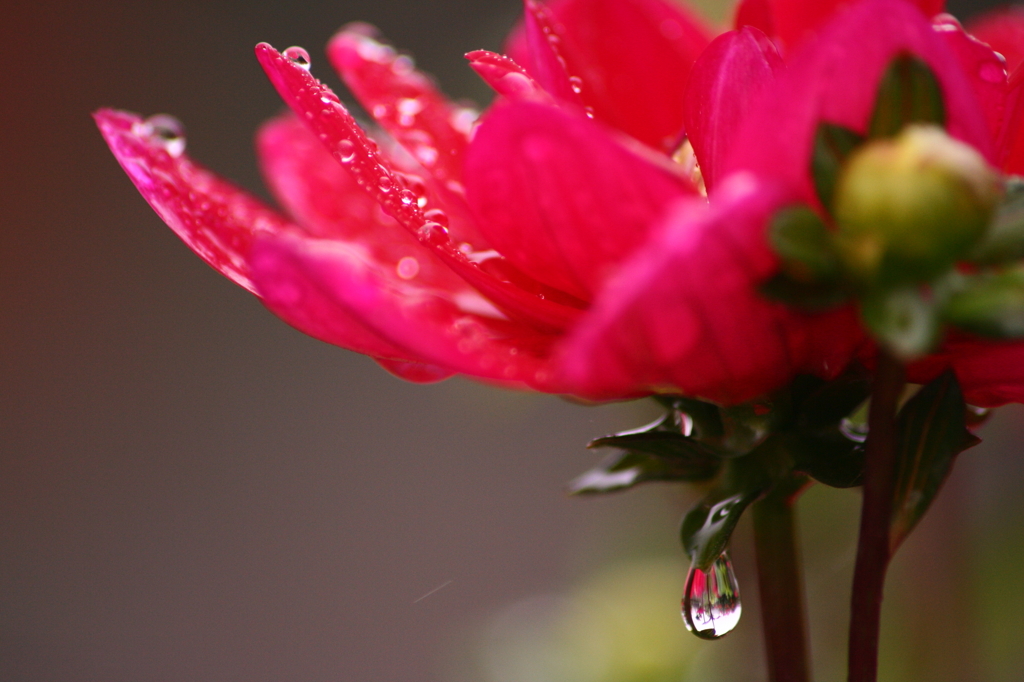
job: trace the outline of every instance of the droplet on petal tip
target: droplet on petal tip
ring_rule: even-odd
[[[691,567],[687,577],[682,604],[682,616],[687,629],[695,635],[703,639],[718,639],[733,630],[739,622],[742,610],[738,585],[732,565],[727,553],[723,553],[706,571]]]
[[[177,158],[185,151],[186,145],[185,127],[176,117],[165,114],[157,114],[146,119],[134,127],[134,133],[167,152],[172,157]]]
[[[304,69],[308,71],[311,67],[311,61],[308,51],[299,46],[293,46],[288,48],[287,48],[282,52],[283,56],[290,60]]]

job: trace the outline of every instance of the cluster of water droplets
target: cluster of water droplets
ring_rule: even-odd
[[[136,124],[133,131],[137,135],[146,139],[152,144],[164,150],[172,157],[176,158],[185,152],[186,145],[185,126],[175,117],[165,114],[156,114]]]
[[[1005,57],[1000,53],[991,51],[992,57],[981,61],[977,66],[977,74],[980,79],[991,84],[997,84],[1004,83],[1007,78],[1007,67]],[[935,17],[932,26],[935,31],[941,33],[959,33],[967,40],[983,46],[986,53],[990,51],[987,45],[965,31],[957,18],[952,15],[944,13]]]
[[[688,574],[682,602],[682,616],[687,629],[698,637],[705,639],[717,639],[734,629],[740,620],[742,610],[738,585],[732,565],[726,553],[722,553],[706,571],[691,567]]]

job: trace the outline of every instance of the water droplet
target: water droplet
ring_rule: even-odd
[[[378,183],[378,187],[381,192],[387,193],[394,189],[394,181],[388,174],[384,174],[379,177]]]
[[[868,424],[863,421],[847,418],[843,418],[840,422],[839,429],[842,434],[847,438],[852,441],[860,443],[864,443],[867,439],[868,435]]]
[[[401,203],[406,206],[411,206],[417,203],[417,197],[415,193],[409,190],[402,190],[399,194],[399,198]]]
[[[419,233],[420,239],[432,245],[442,244],[448,240],[448,230],[443,226],[437,223],[431,221],[426,223],[420,228]]]
[[[424,217],[428,220],[436,223],[444,227],[449,226],[449,217],[442,209],[432,209],[424,212]]]
[[[398,276],[403,279],[408,280],[415,278],[419,272],[420,268],[418,261],[415,257],[407,256],[400,259],[396,267],[396,271]]]
[[[341,139],[337,145],[337,149],[340,159],[344,163],[349,163],[354,159],[355,153],[355,145],[353,141],[348,139]]]
[[[293,46],[284,50],[282,55],[305,70],[310,70],[311,64],[309,53],[304,48],[297,46]]]
[[[682,617],[688,630],[703,639],[716,639],[723,636],[735,628],[739,621],[742,611],[737,581],[727,553],[723,553],[710,567],[707,572],[691,567],[687,579],[682,605]]]
[[[179,157],[184,151],[186,147],[185,129],[182,123],[175,117],[165,114],[157,114],[145,120],[143,130],[153,143],[162,148],[172,157]]]
[[[582,91],[582,79],[576,76],[572,76],[568,79],[572,91],[576,94],[580,94]]]

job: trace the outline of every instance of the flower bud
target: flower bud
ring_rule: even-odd
[[[836,237],[842,260],[851,273],[865,284],[889,285],[932,279],[966,256],[968,251],[984,234],[1000,192],[997,174],[973,148],[948,136],[942,129],[934,126],[914,125],[906,128],[895,138],[873,141],[854,153],[840,175],[835,199]]]

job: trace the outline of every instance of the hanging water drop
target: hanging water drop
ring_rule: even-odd
[[[297,46],[293,46],[284,50],[282,55],[305,70],[310,70],[311,64],[309,53],[304,48]]]
[[[176,158],[184,152],[186,145],[185,130],[183,125],[179,120],[172,116],[164,114],[159,114],[148,118],[144,123],[144,131],[151,141],[162,148],[171,156]]]
[[[682,616],[687,629],[698,637],[705,639],[718,639],[734,629],[739,622],[742,611],[737,581],[728,554],[724,553],[705,571],[691,567],[687,577],[682,606]]]
[[[574,93],[578,95],[582,93],[582,79],[577,76],[571,76],[568,80],[571,88]]]

